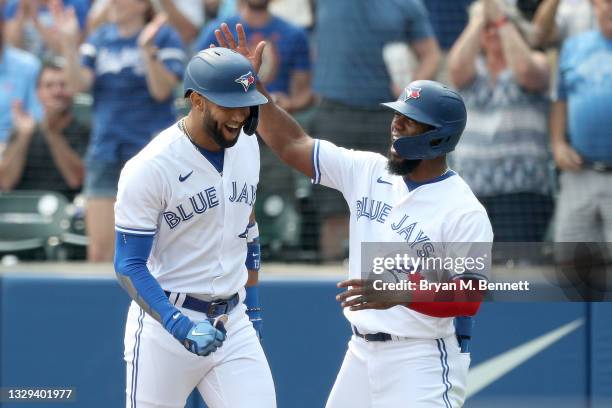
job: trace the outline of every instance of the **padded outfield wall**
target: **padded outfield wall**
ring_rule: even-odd
[[[55,267],[53,272],[31,269],[0,273],[0,387],[75,387],[77,401],[62,403],[2,403],[0,407],[15,408],[58,406],[92,408],[122,407],[124,403],[123,329],[129,300],[109,270],[103,268],[97,273],[80,273],[78,268],[90,268],[84,266]],[[612,303],[485,303],[476,320],[469,385],[470,396],[465,407],[612,407]],[[304,275],[317,267],[303,267],[301,275],[277,273],[262,280],[261,297],[265,309],[264,346],[274,375],[279,408],[315,408],[323,406],[343,357],[350,330],[333,296],[338,292],[334,284],[342,274]],[[196,395],[188,401],[187,407],[193,408],[202,406]],[[295,271],[296,266],[277,269]]]

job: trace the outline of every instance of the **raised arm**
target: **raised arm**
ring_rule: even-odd
[[[259,113],[259,124],[257,132],[265,142],[285,163],[311,178],[314,176],[312,160],[314,141],[289,114],[272,102],[260,106]],[[221,29],[214,32],[220,46],[235,50],[250,60],[255,70],[259,71],[261,64],[263,50],[266,44],[262,40],[253,51],[250,50],[247,44],[245,32],[241,24],[237,24],[238,41],[237,44],[227,24],[222,24]],[[271,97],[260,82],[258,82],[257,89],[272,101]]]
[[[413,75],[414,80],[425,79],[434,79],[438,71],[441,59],[440,49],[436,39],[432,37],[426,38],[409,43],[410,47],[414,52],[418,61],[418,64]]]
[[[195,26],[190,19],[188,19],[182,11],[178,8],[173,0],[160,0],[160,4],[165,14],[167,15],[168,21],[179,33],[186,44],[188,44],[196,38],[199,31],[199,27]],[[203,8],[203,5],[199,6]]]
[[[538,7],[533,20],[533,27],[532,46],[537,47],[543,47],[553,42],[557,36],[558,30],[555,19],[560,2],[560,0],[543,0]]]
[[[167,68],[157,54],[158,50],[154,43],[155,37],[166,21],[166,17],[162,14],[158,14],[153,20],[145,26],[138,38],[138,44],[145,56],[144,60],[145,64],[145,75],[148,89],[152,97],[158,102],[162,102],[168,99],[171,95],[178,81],[177,76]]]
[[[549,85],[550,75],[550,66],[544,53],[532,50],[526,40],[522,37],[514,23],[511,23],[504,15],[499,0],[484,0],[485,12],[488,22],[497,25],[502,45],[505,58],[509,67],[515,76],[518,83],[523,87],[531,91],[541,91],[547,89]]]
[[[452,84],[458,88],[463,88],[473,81],[476,74],[476,59],[481,50],[481,35],[484,24],[484,20],[482,13],[472,12],[468,24],[449,52],[448,61],[449,78]]]
[[[94,80],[94,71],[81,65],[79,53],[80,35],[80,31],[77,18],[73,8],[62,9],[54,8],[52,10],[54,22],[58,30],[61,40],[61,53],[65,60],[65,71],[69,89],[74,94],[87,91],[91,88]],[[85,47],[93,47],[89,44],[84,44]]]
[[[14,131],[12,139],[4,154],[0,158],[0,190],[8,191],[13,189],[20,180],[26,165],[27,155],[32,137],[34,133],[36,124],[32,116],[24,111],[21,102],[15,102],[12,107],[12,112],[14,124]]]

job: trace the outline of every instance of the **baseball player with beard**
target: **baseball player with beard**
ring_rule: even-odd
[[[255,71],[246,58],[232,50],[217,48],[203,51],[194,56],[186,67],[184,78],[185,95],[192,105],[188,115],[161,133],[125,165],[121,173],[115,210],[116,234],[115,267],[120,283],[133,299],[127,318],[124,356],[127,366],[126,407],[182,408],[193,389],[198,389],[209,408],[275,408],[275,392],[270,370],[258,338],[261,334],[261,320],[256,283],[259,266],[259,243],[253,208],[259,176],[259,154],[257,138],[253,137],[258,121],[258,107],[268,99],[255,89]]]
[[[361,244],[370,241],[397,243],[424,250],[436,248],[435,243],[467,243],[465,254],[470,255],[471,243],[484,243],[489,249],[493,238],[492,228],[485,211],[462,178],[446,166],[446,156],[458,142],[466,122],[466,110],[462,98],[454,91],[434,81],[415,81],[408,86],[397,101],[384,104],[394,112],[388,158],[375,153],[349,150],[309,137],[289,115],[272,102],[261,106],[258,133],[272,150],[285,162],[319,183],[341,191],[351,210],[349,280],[339,283],[346,291],[337,296],[355,333],[349,342],[345,358],[327,403],[327,408],[460,407],[464,401],[470,357],[458,340],[465,334],[461,328],[457,332],[452,321],[458,316],[472,316],[477,312],[481,293],[471,297],[460,285],[441,291],[443,299],[466,299],[470,301],[432,302],[434,292],[428,289],[416,290],[398,302],[372,301],[367,295],[367,285],[361,274]],[[220,45],[236,50],[248,58],[257,70],[260,65],[264,42],[249,50],[243,28],[237,24],[238,42],[234,38],[226,24],[215,32]],[[476,271],[457,272],[450,270],[449,280],[478,280],[487,278]],[[257,88],[266,95],[262,84]]]

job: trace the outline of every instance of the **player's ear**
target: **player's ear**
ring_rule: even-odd
[[[205,101],[205,100],[201,95],[196,92],[191,92],[189,96],[192,108],[193,109],[195,108],[197,111],[202,112],[204,111]]]

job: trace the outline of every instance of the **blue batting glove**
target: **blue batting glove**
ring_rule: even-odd
[[[202,356],[207,356],[221,346],[226,337],[226,330],[223,323],[227,321],[227,315],[220,316],[215,320],[209,319],[196,324],[178,310],[166,319],[165,328],[188,350],[193,353]]]
[[[225,329],[221,323],[220,328],[215,328],[210,320],[206,320],[201,322],[193,324],[186,337],[183,344],[187,350],[200,356],[207,356],[218,349],[226,338]]]

